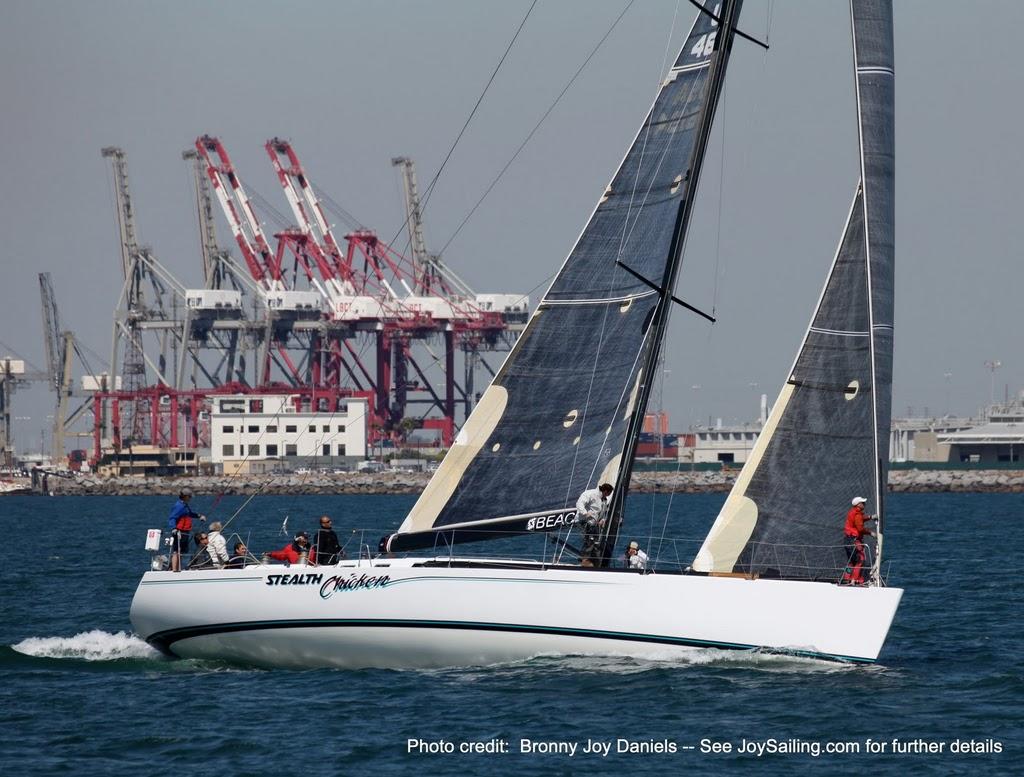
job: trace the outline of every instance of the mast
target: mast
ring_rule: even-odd
[[[875,584],[879,584],[884,530],[884,493],[887,486],[888,438],[891,417],[891,393],[883,395],[884,405],[879,406],[878,373],[883,373],[883,383],[891,386],[893,325],[894,203],[894,158],[893,154],[894,120],[894,69],[892,7],[890,0],[850,0],[851,27],[856,91],[860,172],[864,190],[862,202],[867,276],[871,382],[874,445],[876,528],[876,548],[871,577]]]
[[[718,102],[721,94],[742,0],[724,0],[719,18],[720,22],[715,41],[715,55],[711,62],[708,87],[699,130],[685,176],[687,191],[680,204],[666,268],[660,286],[660,298],[650,327],[647,347],[640,374],[641,382],[639,400],[635,405],[626,436],[626,443],[609,511],[612,517],[621,517],[634,463],[634,456],[643,420],[655,381],[654,376],[665,336],[672,303],[672,294],[681,266],[686,237]],[[602,555],[602,565],[608,565],[617,538],[619,521],[612,519],[607,526]]]

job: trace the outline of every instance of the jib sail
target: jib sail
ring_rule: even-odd
[[[882,532],[883,493],[886,486],[891,403],[894,242],[894,134],[893,49],[891,4],[882,0],[852,0],[852,14],[860,145],[861,179],[824,291],[787,381],[744,468],[693,564],[697,571],[741,572],[795,579],[838,581],[847,559],[843,546],[843,519],[854,495],[869,498],[868,511],[879,515],[879,540],[874,557],[876,570]]]

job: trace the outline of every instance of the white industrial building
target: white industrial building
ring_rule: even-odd
[[[979,424],[977,419],[947,416],[940,418],[893,418],[891,423],[890,444],[890,462],[946,462],[950,460],[950,447],[947,439],[949,435],[963,431]]]
[[[690,433],[693,438],[692,463],[702,463],[717,462],[725,464],[740,464],[745,463],[757,439],[762,427],[761,422],[729,426],[717,426],[712,428],[700,427],[693,428]]]
[[[948,449],[948,461],[961,463],[1000,464],[1010,465],[1024,461],[1024,391],[1015,400],[988,407],[985,422],[938,436],[938,443]]]
[[[281,467],[288,468],[313,465],[322,467],[349,466],[356,461],[366,459],[368,400],[361,398],[346,398],[334,412],[312,412],[302,405],[298,395],[250,395],[240,394],[218,397],[214,400],[211,415],[211,460],[222,467],[225,474],[265,472]]]
[[[701,426],[691,427],[687,440],[687,445],[679,448],[680,459],[687,458],[695,464],[702,463],[741,464],[745,463],[766,421],[769,409],[767,395],[762,394],[760,398],[760,409],[758,421],[725,426],[719,418],[714,426]]]

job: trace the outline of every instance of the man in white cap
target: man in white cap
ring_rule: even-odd
[[[642,570],[646,569],[648,561],[648,555],[642,550],[641,550],[637,541],[631,541],[628,546],[625,553],[627,567],[630,569]]]
[[[852,506],[847,515],[844,528],[845,545],[849,561],[842,577],[842,583],[861,585],[866,582],[863,576],[863,568],[866,556],[863,538],[867,536],[873,536],[873,532],[864,524],[875,519],[864,514],[864,505],[867,501],[866,497],[856,496],[851,501]]]

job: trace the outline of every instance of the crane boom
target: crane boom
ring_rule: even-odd
[[[111,158],[115,179],[115,192],[122,258],[122,265],[125,278],[129,275],[133,257],[137,253],[139,248],[135,234],[134,213],[128,183],[127,161],[125,152],[120,148],[111,146],[102,148],[101,153],[104,158]]]
[[[251,274],[267,291],[284,290],[281,269],[263,233],[249,199],[244,190],[221,141],[215,137],[204,135],[197,139],[196,148],[206,164],[206,171],[222,209]]]
[[[265,146],[300,231],[306,239],[306,247],[317,266],[328,292],[333,297],[355,295],[350,268],[342,262],[328,227],[321,208],[296,155],[289,142],[278,138],[274,138],[266,142]]]
[[[45,272],[38,274],[42,309],[44,341],[48,379],[52,387],[56,389],[60,384],[60,370],[63,359],[60,350],[60,320],[50,273]]]

